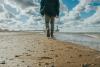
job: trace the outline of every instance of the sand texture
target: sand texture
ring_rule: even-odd
[[[46,38],[44,34],[35,33],[21,32],[7,32],[3,33],[4,32],[0,33],[0,67],[100,67],[100,52],[89,48],[88,47],[84,47],[79,45],[67,42],[64,42],[57,40],[50,39]]]

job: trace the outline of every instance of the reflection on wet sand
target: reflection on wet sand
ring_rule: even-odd
[[[67,42],[72,42],[78,44],[80,44],[84,46],[88,46],[89,47],[100,51],[100,34],[94,33],[96,34],[92,34],[80,33],[73,33],[75,34],[71,33],[70,34],[66,33],[57,33],[56,36],[56,38],[62,41]]]

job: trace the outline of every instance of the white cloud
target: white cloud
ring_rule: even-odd
[[[98,7],[98,10],[97,8],[96,13],[92,16],[86,19],[85,19],[83,23],[86,24],[93,24],[100,23],[100,7]]]
[[[41,21],[42,19],[39,12],[39,8],[40,8],[39,4],[39,0],[35,1],[36,0],[3,0],[5,1],[1,0],[3,1],[2,5],[0,5],[1,7],[0,8],[3,8],[3,11],[2,13],[0,12],[0,16],[1,16],[0,21],[0,28],[4,29],[13,30],[33,30],[38,29],[36,30],[41,29],[43,29],[43,22]],[[0,10],[1,12],[2,10]]]
[[[61,17],[61,21],[62,19],[64,23],[63,26],[64,27],[60,30],[67,31],[71,31],[69,32],[74,31],[74,32],[77,31],[97,31],[98,29],[98,32],[100,28],[96,26],[98,23],[100,27],[100,8],[99,10],[100,7],[97,8],[99,9],[97,9],[95,14],[92,16],[88,18],[86,18],[82,20],[81,21],[80,14],[82,11],[86,11],[88,6],[88,3],[90,3],[85,0],[79,0],[80,2],[77,6],[73,8],[74,9],[70,11],[68,15],[67,13],[64,17]],[[90,24],[91,26],[92,27],[89,26]],[[97,30],[94,29],[97,28]]]
[[[40,9],[39,2],[40,4],[39,0],[0,0],[0,28],[4,29],[15,30],[34,30],[38,29],[36,30],[43,29],[44,27],[44,21],[42,17],[40,16],[39,11],[39,7]],[[64,5],[62,1],[63,0],[60,0],[61,8],[60,7],[61,12],[65,13],[65,16],[63,16],[60,18],[61,24],[58,26],[61,26],[61,29],[65,31],[68,31],[69,28],[70,32],[72,29],[72,31],[76,29],[81,30],[79,29],[84,30],[86,29],[83,27],[86,27],[88,23],[93,24],[91,23],[95,23],[95,24],[99,22],[100,22],[99,17],[100,19],[99,15],[100,17],[99,11],[100,13],[100,9],[98,8],[97,12],[92,16],[84,20],[81,20],[80,17],[80,13],[83,11],[85,11],[88,3],[87,4],[86,0],[80,0],[80,2],[75,8],[74,7],[72,11],[68,12],[67,6]],[[58,22],[60,21],[56,19],[56,22]],[[92,19],[95,18],[92,22],[91,19]],[[88,28],[88,30],[90,29],[92,28]]]
[[[69,16],[76,19],[77,18],[80,16],[80,12],[84,11],[86,6],[87,6],[87,4],[86,0],[80,0],[80,3],[74,8],[73,9],[73,10],[69,12]]]

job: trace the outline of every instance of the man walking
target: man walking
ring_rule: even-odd
[[[46,30],[47,37],[49,37],[54,38],[54,34],[53,36],[54,30],[54,25],[55,17],[59,17],[59,9],[60,3],[59,5],[59,0],[41,0],[40,6],[41,4],[40,12],[42,16],[45,16],[45,20]],[[50,24],[50,25],[49,26],[49,24]]]

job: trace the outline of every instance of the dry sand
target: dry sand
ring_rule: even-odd
[[[10,32],[6,33],[8,32],[2,33],[4,32],[0,33],[0,67],[54,67],[52,66],[57,67],[100,67],[100,52],[92,49],[75,44],[66,42],[67,43],[60,41],[46,38],[43,34],[35,33],[18,32]],[[83,65],[87,65],[88,66],[83,66]]]

